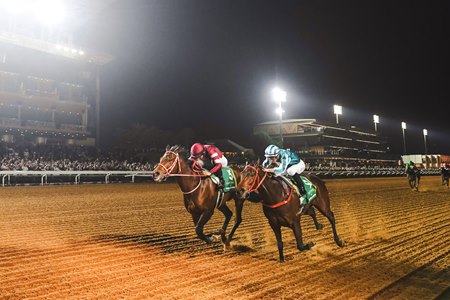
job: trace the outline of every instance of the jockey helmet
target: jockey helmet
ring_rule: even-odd
[[[414,165],[413,161],[410,160],[408,163],[410,165]]]
[[[200,143],[196,143],[192,145],[190,151],[191,157],[190,155],[189,159],[197,159],[201,157],[203,155],[204,151],[204,146]]]
[[[278,146],[274,145],[269,145],[265,150],[265,157],[270,158],[275,157],[279,154],[280,150],[280,148]]]

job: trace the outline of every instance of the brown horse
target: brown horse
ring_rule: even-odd
[[[219,191],[215,184],[210,177],[193,170],[179,154],[180,146],[168,146],[158,165],[156,165],[153,171],[153,178],[156,182],[160,182],[170,177],[176,177],[176,180],[183,194],[185,208],[192,216],[197,236],[208,244],[212,243],[212,236],[218,232],[221,236],[222,242],[228,246],[236,229],[237,229],[242,220],[242,211],[244,199],[236,199],[236,192],[230,192],[224,193],[223,198],[219,199]],[[215,208],[222,212],[225,217],[224,225],[217,232],[205,235],[204,230],[205,225],[213,215]],[[231,199],[235,199],[236,211],[236,216],[234,225],[227,239],[225,235],[229,222],[233,214],[226,202]],[[230,166],[234,174],[237,182],[240,178],[240,172],[237,168]]]
[[[299,197],[292,187],[287,186],[284,182],[276,178],[270,173],[264,172],[260,167],[249,165],[241,172],[241,179],[237,188],[237,194],[240,199],[247,199],[251,193],[260,199],[263,205],[263,210],[276,237],[280,262],[284,262],[283,245],[281,231],[282,226],[291,228],[293,230],[297,244],[297,248],[301,251],[310,249],[315,243],[303,244],[302,237],[302,231],[300,221],[301,215],[306,214],[310,215],[313,219],[317,229],[321,229],[321,224],[318,224],[315,213],[314,207],[318,209],[323,215],[327,217],[332,227],[335,242],[339,247],[343,247],[344,243],[340,240],[336,230],[334,215],[330,208],[330,203],[329,194],[324,182],[315,175],[309,175],[305,176],[317,187],[316,198],[303,209],[301,214],[297,214],[300,208]]]

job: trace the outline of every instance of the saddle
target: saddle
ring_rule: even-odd
[[[306,204],[311,203],[311,202],[317,195],[317,188],[308,178],[304,176],[300,176],[300,177],[303,182],[306,192],[306,197],[304,197],[304,203],[302,202],[301,204]],[[287,176],[282,175],[277,177],[276,177],[280,182],[282,186],[286,193],[289,193],[291,188],[295,188],[296,193],[300,197],[302,196],[296,182],[291,178]]]

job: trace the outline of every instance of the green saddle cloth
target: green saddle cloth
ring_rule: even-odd
[[[301,204],[306,204],[311,203],[311,202],[317,195],[317,188],[307,177],[299,175],[302,180],[306,191],[306,198],[304,194],[303,201],[301,201]],[[286,182],[290,182],[293,186],[294,185],[296,189],[299,196],[301,196],[297,184],[294,179],[289,176],[283,176],[283,175],[279,177],[282,177]]]
[[[317,189],[315,185],[306,177],[304,176],[300,176],[303,182],[306,192],[306,200],[305,198],[303,202],[302,200],[302,204],[306,204],[311,202],[317,195]]]
[[[222,167],[221,169],[224,182],[223,191],[226,192],[232,192],[236,191],[236,179],[234,175],[234,173],[232,169],[228,167]],[[216,175],[212,174],[211,177],[214,183],[218,184],[219,183],[219,179]]]

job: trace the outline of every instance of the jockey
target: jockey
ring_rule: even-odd
[[[265,150],[265,156],[266,158],[263,163],[263,171],[268,172],[274,173],[275,176],[284,175],[288,174],[293,178],[299,187],[301,196],[300,201],[307,200],[306,191],[302,180],[299,175],[304,171],[306,167],[304,161],[300,159],[296,153],[281,149],[275,145],[269,145]],[[269,166],[277,162],[277,158],[281,160],[281,163],[276,167],[273,168]],[[301,210],[304,208],[302,206]]]
[[[206,158],[210,159],[214,167],[205,174],[208,175],[214,174],[220,179],[219,188],[223,187],[223,178],[221,168],[223,167],[227,167],[228,163],[227,159],[220,150],[216,147],[212,145],[204,145],[200,143],[196,143],[191,146],[189,161],[190,160],[194,162],[193,166],[194,170],[196,164],[202,166],[204,165],[203,159]]]
[[[448,163],[442,163],[441,166],[442,183],[443,185],[444,183],[444,178],[446,178],[450,176],[450,164]]]
[[[405,173],[409,173],[408,172],[410,169],[412,170],[415,170],[416,168],[415,163],[410,160],[407,164],[406,162],[405,169]]]

